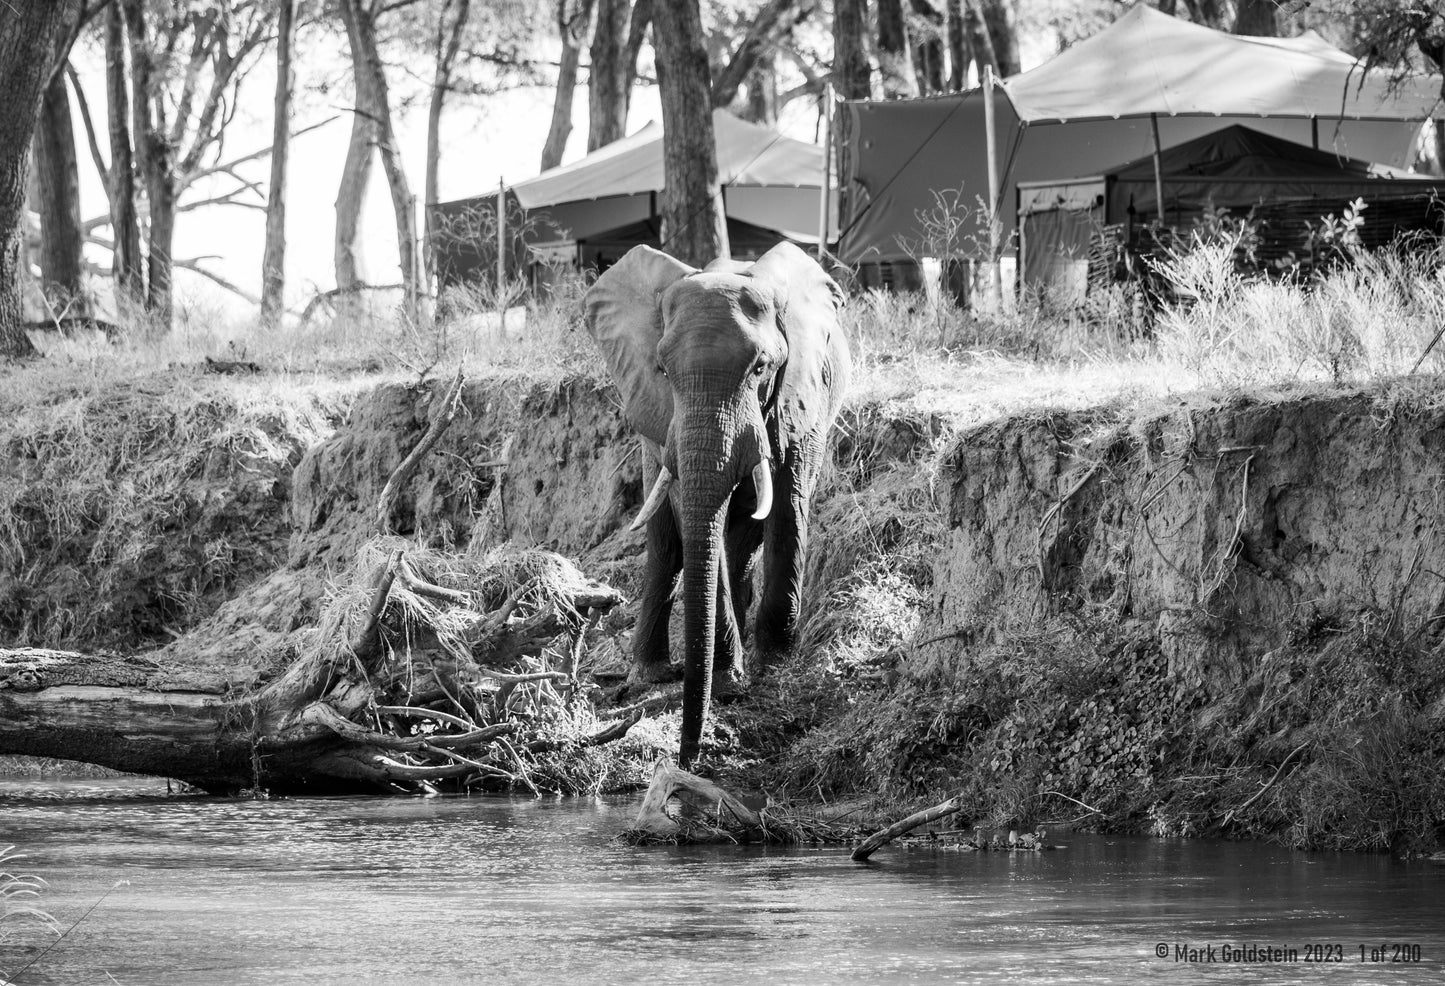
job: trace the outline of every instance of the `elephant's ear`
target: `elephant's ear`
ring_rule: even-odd
[[[788,342],[788,355],[777,391],[781,441],[786,447],[794,437],[826,426],[838,411],[851,366],[847,345],[837,316],[842,291],[817,262],[792,243],[783,242],[767,251],[752,267],[751,277],[771,285],[777,298],[779,325]]]
[[[663,332],[660,297],[667,287],[696,269],[648,246],[637,246],[600,277],[583,298],[586,325],[622,395],[628,419],[642,435],[661,445],[666,443],[671,411],[671,390],[657,366],[656,348]]]

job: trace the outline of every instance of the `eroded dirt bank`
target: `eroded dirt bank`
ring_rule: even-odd
[[[775,788],[927,798],[962,787],[974,817],[1005,823],[1081,815],[1083,824],[1191,833],[1271,834],[1297,845],[1377,848],[1431,845],[1445,816],[1445,677],[1437,643],[1444,596],[1440,497],[1445,421],[1437,389],[1385,391],[1027,415],[979,423],[911,402],[853,402],[845,413],[815,510],[807,621],[797,662],[750,701],[724,708],[715,742],[721,770]],[[141,646],[188,630],[216,656],[244,638],[252,656],[237,682],[265,679],[284,634],[314,614],[326,593],[325,573],[343,572],[376,531],[381,488],[433,419],[443,384],[382,383],[339,398],[291,397],[307,414],[279,415],[207,396],[222,412],[201,429],[166,428],[141,415],[107,440],[146,451],[85,474],[94,485],[40,512],[41,480],[59,475],[61,444],[7,438],[3,482],[14,520],[0,578],[2,632],[34,644]],[[467,383],[462,412],[396,499],[386,519],[392,531],[470,557],[506,541],[554,548],[627,594],[634,589],[642,539],[625,531],[643,496],[641,456],[610,387],[584,376],[557,381],[494,378]],[[131,493],[134,538],[200,547],[148,565],[112,548],[116,523],[64,504],[102,502],[117,489]],[[67,583],[125,587],[120,603],[67,623]],[[596,659],[624,666],[632,611],[623,608],[602,625]],[[218,529],[237,564],[211,578]]]

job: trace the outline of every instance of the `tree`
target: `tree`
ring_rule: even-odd
[[[57,0],[47,3],[0,4],[0,91],[6,95],[0,102],[0,357],[26,356],[34,352],[22,324],[20,281],[22,274],[22,244],[24,221],[24,204],[29,152],[45,88],[49,85],[56,40],[68,18],[77,16],[80,0]]]
[[[143,272],[138,219],[136,209],[136,192],[128,102],[129,82],[126,60],[126,29],[123,4],[112,1],[107,7],[104,35],[108,129],[111,159],[108,167],[101,158],[92,126],[87,126],[96,165],[106,185],[113,239],[113,269],[118,307],[138,305],[143,301]],[[83,91],[77,80],[74,87],[84,107]]]
[[[867,20],[866,0],[835,0],[833,28],[834,53],[833,72],[834,84],[840,99],[867,99],[871,97],[871,70],[865,46],[865,32]]]
[[[967,6],[965,14],[965,28],[973,55],[979,67],[979,78],[983,77],[983,68],[991,65],[996,75],[1001,74],[998,58],[986,20],[981,0],[965,0]]]
[[[1216,29],[1222,29],[1226,26],[1227,10],[1225,0],[1183,0],[1191,20],[1204,26]]]
[[[557,26],[563,45],[558,74],[552,115],[541,159],[541,170],[545,171],[560,165],[572,127],[571,116],[582,47],[586,44],[591,28],[595,0],[556,0]]]
[[[589,56],[589,129],[587,149],[590,153],[625,136],[631,91],[635,78],[640,50],[651,15],[651,0],[598,0],[597,14]]]
[[[189,3],[123,0],[131,61],[131,108],[135,161],[148,206],[145,307],[163,325],[169,325],[173,309],[173,240],[178,213],[213,204],[247,205],[259,209],[264,206],[241,197],[248,193],[262,197],[252,184],[236,176],[233,168],[215,164],[223,146],[223,133],[236,114],[240,87],[270,37],[274,6],[265,0],[203,0]],[[231,193],[181,206],[181,197],[197,180],[223,172],[232,175],[239,187]]]
[[[277,0],[277,73],[274,101],[273,132],[262,276],[261,317],[264,323],[277,325],[284,310],[284,269],[286,248],[285,227],[286,187],[291,117],[290,106],[295,80],[292,58],[295,29],[296,0]]]
[[[879,72],[885,99],[905,98],[918,95],[911,61],[906,22],[904,15],[902,0],[877,0],[878,22],[878,52]]]
[[[427,285],[434,285],[437,274],[435,242],[436,232],[431,208],[439,201],[441,142],[440,134],[442,114],[446,98],[451,88],[454,69],[470,14],[470,0],[445,0],[436,23],[433,46],[435,66],[428,109],[427,149],[424,178],[425,214],[425,257]]]
[[[376,32],[377,8],[361,0],[342,0],[340,8],[350,47],[356,93],[356,115],[368,117],[374,125],[372,130],[390,192],[395,220],[405,315],[415,325],[424,318],[420,260],[417,238],[416,201],[411,192],[395,136],[387,81],[380,58]]]
[[[914,16],[910,30],[913,44],[913,59],[919,93],[927,95],[944,91],[946,22],[945,13],[929,0],[911,0],[910,8]]]
[[[758,68],[762,67],[765,73],[775,64],[775,55],[778,48],[789,40],[796,28],[814,14],[818,7],[817,0],[767,0],[752,19],[742,39],[736,46],[731,57],[712,83],[712,100],[715,107],[728,107],[736,101],[740,90]]]
[[[1233,33],[1240,35],[1274,37],[1279,35],[1278,9],[1274,0],[1237,0]]]
[[[33,140],[33,149],[42,243],[41,259],[42,289],[53,310],[85,315],[89,308],[84,289],[83,245],[84,237],[81,220],[79,192],[79,171],[66,77],[63,71],[54,71],[46,87]],[[63,67],[65,58],[52,59],[54,66]]]
[[[1005,77],[1019,73],[1021,69],[1018,41],[1017,12],[1014,0],[970,0],[981,7],[980,15],[987,29],[987,33],[994,54],[993,63],[998,74]]]
[[[662,248],[684,262],[699,266],[730,253],[719,187],[712,110],[709,62],[704,44],[698,0],[668,0],[653,7],[653,37],[662,106],[665,186],[662,208]]]
[[[962,0],[947,0],[947,40],[950,66],[949,87],[952,91],[960,91],[966,88],[969,64],[972,59],[972,53],[967,39]]]

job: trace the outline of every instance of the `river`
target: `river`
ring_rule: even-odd
[[[1104,983],[1166,982],[1423,984],[1445,982],[1445,866],[1365,855],[1296,853],[1260,844],[1055,833],[1060,852],[1007,854],[885,848],[867,865],[854,864],[843,849],[630,848],[615,841],[637,799],[367,798],[251,801],[165,796],[163,783],[137,780],[43,781],[0,779],[0,845],[15,843],[28,855],[15,868],[50,881],[42,904],[67,928],[100,901],[46,956],[19,972],[53,938],[16,924],[0,965],[21,986],[263,984],[638,983]]]

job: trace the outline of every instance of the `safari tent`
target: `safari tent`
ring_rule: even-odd
[[[1439,79],[1415,79],[1392,89],[1383,73],[1364,74],[1354,59],[1311,32],[1292,39],[1241,37],[1201,27],[1138,3],[1105,30],[1038,67],[999,82],[994,90],[996,165],[1000,179],[996,202],[1004,252],[1016,252],[1016,203],[1019,183],[1104,174],[1111,168],[1236,125],[1344,158],[1408,168],[1422,123],[1437,112]],[[905,261],[927,253],[928,213],[936,208],[935,193],[959,188],[965,206],[989,196],[984,90],[887,102],[847,101],[840,111],[841,258],[852,264]],[[979,210],[965,222],[962,233],[982,237],[987,229]]]
[[[660,200],[664,185],[662,126],[652,121],[637,132],[576,161],[505,189],[508,225],[508,269],[512,276],[541,259],[604,269],[638,243],[660,246]],[[823,160],[823,148],[744,121],[719,108],[713,116],[723,201],[735,258],[747,259],[786,239],[805,244],[818,242]],[[442,285],[488,276],[497,253],[483,231],[492,231],[498,193],[494,191],[471,198],[439,204],[433,212]]]
[[[1164,194],[1162,214],[1166,225],[1186,229],[1208,209],[1228,209],[1241,216],[1263,203],[1270,205],[1316,203],[1318,215],[1341,212],[1344,204],[1359,198],[1371,203],[1419,198],[1414,226],[1431,220],[1436,214],[1430,203],[1442,179],[1412,175],[1388,166],[1339,156],[1236,124],[1160,152],[1118,165],[1091,176],[1017,184],[1018,250],[1023,281],[1038,286],[1068,286],[1074,294],[1080,289],[1091,236],[1106,226],[1139,225],[1161,214],[1159,192]],[[1271,244],[1301,237],[1303,222],[1261,230]]]

